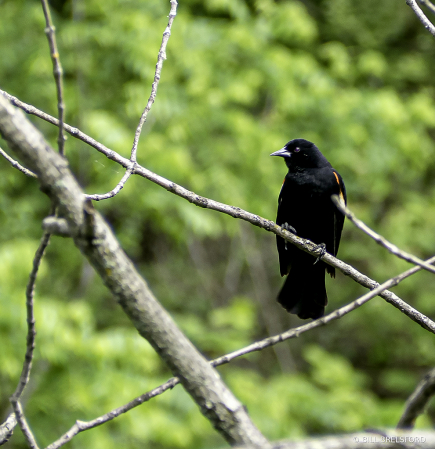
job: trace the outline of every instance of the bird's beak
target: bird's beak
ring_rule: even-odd
[[[291,153],[285,148],[287,147],[283,147],[283,148],[277,151],[270,154],[270,156],[278,156],[282,157],[287,158],[291,157]]]

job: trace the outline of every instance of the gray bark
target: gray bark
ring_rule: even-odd
[[[217,372],[202,356],[178,328],[172,319],[155,298],[144,279],[140,276],[100,214],[94,208],[90,200],[86,200],[83,192],[69,169],[67,160],[55,152],[45,140],[42,135],[26,118],[22,112],[14,108],[4,97],[0,95],[0,132],[10,148],[24,164],[37,174],[42,189],[58,207],[59,215],[67,220],[69,231],[76,245],[89,261],[142,336],[148,340],[199,406],[201,411],[230,444],[247,444],[265,447],[269,444],[250,419],[243,406],[225,385]]]

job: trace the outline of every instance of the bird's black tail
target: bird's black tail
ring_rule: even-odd
[[[320,261],[313,265],[315,259],[307,254],[308,258],[293,266],[292,267],[278,296],[278,302],[289,312],[297,315],[302,319],[317,319],[324,315],[325,306],[327,305],[327,297],[325,285],[325,265]]]

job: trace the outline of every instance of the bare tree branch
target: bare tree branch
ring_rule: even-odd
[[[11,400],[15,414],[17,420],[20,428],[25,438],[31,449],[40,449],[31,430],[24,415],[22,407],[21,401],[14,402]]]
[[[36,280],[38,275],[40,264],[50,240],[50,233],[45,232],[42,238],[34,257],[32,270],[30,274],[26,292],[26,300],[27,322],[28,327],[26,351],[22,372],[16,389],[10,400],[21,428],[30,446],[34,449],[38,447],[34,437],[25,419],[20,400],[21,396],[29,381],[35,345],[35,340],[36,334],[34,312],[34,295]]]
[[[252,352],[261,350],[274,345],[282,341],[298,337],[303,333],[315,328],[322,326],[347,314],[364,304],[374,297],[379,295],[382,291],[398,284],[406,278],[412,275],[422,268],[414,267],[390,279],[359,298],[325,316],[313,321],[275,336],[267,338],[224,356],[220,357],[212,362],[213,366],[218,366],[229,362],[233,359]],[[430,259],[426,262],[435,262],[435,256]]]
[[[134,164],[129,168],[128,168],[119,183],[110,192],[103,194],[89,194],[85,197],[91,200],[98,201],[108,199],[113,197],[119,193],[124,186],[127,181],[130,177],[134,170],[135,166],[135,164]]]
[[[426,29],[434,36],[435,36],[435,27],[429,20],[418,5],[417,4],[416,0],[406,0],[406,4],[410,6],[414,12],[425,28]]]
[[[32,172],[20,164],[11,157],[1,148],[0,149],[0,155],[4,157],[12,166],[13,167],[17,169],[26,175],[30,177],[38,178],[37,177],[33,172]]]
[[[273,222],[239,208],[221,203],[196,194],[169,180],[152,172],[136,163],[133,174],[139,175],[159,185],[169,191],[181,197],[198,206],[217,211],[248,222],[278,235],[305,251],[315,256],[321,255],[318,246],[307,240],[301,239],[288,231],[284,230]],[[435,333],[435,323],[430,319],[412,307],[392,292],[387,290],[382,292],[380,296],[425,329]],[[65,130],[75,137],[90,145],[109,159],[114,161],[126,168],[132,167],[133,163],[128,159],[111,150],[79,130],[65,124]],[[327,253],[322,260],[338,269],[344,274],[350,277],[364,287],[372,289],[380,284],[361,273],[356,269]],[[10,99],[11,103],[28,113],[39,117],[57,126],[59,122],[55,118],[21,101],[5,92],[0,90],[0,92],[5,98]]]
[[[169,389],[171,389],[180,382],[178,377],[173,377],[165,383],[149,392],[146,393],[134,399],[128,403],[109,412],[91,421],[86,422],[77,420],[75,424],[63,435],[53,443],[49,445],[46,449],[57,449],[68,442],[79,433],[83,431],[88,430],[103,424],[116,418],[122,414],[127,412],[132,409],[156,396],[161,394]]]
[[[365,223],[358,219],[340,199],[337,195],[333,195],[331,198],[333,202],[336,206],[357,228],[361,230],[373,239],[377,243],[385,248],[390,252],[400,258],[406,261],[420,266],[430,272],[435,274],[435,267],[415,256],[402,250],[368,227]]]
[[[171,32],[172,25],[177,12],[177,0],[170,0],[171,7],[168,24],[163,34],[161,46],[158,55],[155,72],[154,79],[152,86],[151,93],[146,106],[143,112],[136,130],[130,158],[131,165],[127,169],[124,175],[118,184],[109,192],[105,194],[99,194],[87,195],[87,198],[97,201],[108,199],[113,197],[119,193],[127,181],[133,173],[136,165],[137,157],[137,149],[141,132],[150,110],[155,100],[160,79],[163,63],[166,58],[166,48]]]
[[[427,0],[419,0],[420,3],[428,8],[431,12],[435,14],[435,6],[431,1]]]
[[[64,128],[70,135],[84,142],[106,156],[107,158],[116,162],[125,168],[130,168],[133,164],[130,160],[121,156],[117,153],[98,142],[78,129],[65,123]],[[32,105],[22,102],[17,98],[0,89],[0,93],[14,105],[25,111],[27,113],[35,116],[56,126],[60,125],[58,119],[36,108]]]
[[[11,437],[13,433],[13,431],[17,423],[17,419],[16,418],[15,413],[10,413],[5,421],[1,426],[0,424],[0,446],[6,443]]]
[[[42,225],[43,230],[57,236],[66,237],[71,237],[72,235],[68,223],[65,219],[53,216],[49,216],[43,220]]]
[[[46,33],[50,49],[50,53],[53,65],[53,71],[57,92],[59,125],[58,142],[58,149],[60,154],[64,156],[64,149],[65,137],[63,132],[64,128],[64,111],[65,107],[63,99],[63,86],[62,77],[63,73],[56,41],[55,32],[55,28],[52,21],[50,11],[47,0],[41,0],[41,1],[46,23],[45,33]]]
[[[244,408],[222,381],[217,373],[179,329],[150,291],[146,282],[137,272],[133,264],[124,253],[109,227],[100,215],[93,207],[91,201],[86,199],[78,184],[72,175],[64,158],[54,152],[40,133],[24,116],[20,111],[12,107],[4,97],[0,97],[0,131],[11,149],[37,174],[43,191],[58,205],[59,212],[68,222],[75,244],[88,259],[137,329],[142,336],[148,340],[199,406],[201,411],[209,420],[218,432],[231,444],[240,444],[267,445],[267,441],[251,421]]]
[[[422,380],[417,386],[416,388],[405,404],[405,409],[398,423],[397,428],[400,429],[409,429],[413,428],[417,417],[423,413],[427,404],[433,395],[435,395],[435,369],[432,369]]]
[[[62,151],[59,150],[62,155],[64,139],[63,134],[63,129],[97,149],[104,154],[110,159],[111,151],[94,140],[85,135],[75,128],[73,128],[63,122],[63,115],[64,107],[62,97],[62,70],[57,50],[54,32],[54,28],[52,24],[49,10],[46,4],[47,0],[41,0],[43,4],[47,25],[46,32],[49,39],[50,46],[58,95],[58,105],[60,121],[38,110],[32,106],[21,102],[0,89],[0,92],[14,104],[29,113],[37,116],[60,127],[58,142],[62,142]],[[171,0],[171,7],[168,24],[164,32],[160,49],[158,54],[158,58],[151,93],[146,106],[143,112],[135,134],[130,160],[119,156],[115,161],[127,168],[126,172],[118,184],[111,191],[104,194],[94,194],[86,196],[90,199],[97,201],[108,199],[113,197],[119,193],[129,178],[134,173],[137,157],[137,149],[140,135],[148,114],[155,100],[160,79],[163,63],[166,58],[166,48],[171,32],[172,25],[177,12],[177,0]]]
[[[26,301],[28,332],[27,337],[27,344],[25,358],[22,371],[18,385],[10,400],[20,427],[30,447],[37,449],[38,447],[34,436],[25,418],[20,399],[23,392],[29,381],[35,345],[35,340],[36,334],[34,312],[34,294],[35,286],[40,264],[50,240],[51,234],[45,231],[34,258],[32,270],[30,274],[26,292]],[[63,156],[65,139],[63,132],[64,126],[64,110],[62,76],[62,70],[55,35],[55,29],[53,25],[47,0],[41,0],[46,23],[45,33],[46,33],[50,49],[50,53],[53,65],[53,71],[57,93],[59,125],[58,142],[59,155]],[[27,174],[24,168],[20,170]],[[55,206],[51,213],[55,213]]]
[[[133,145],[131,152],[131,161],[136,163],[137,157],[137,149],[140,136],[144,124],[147,118],[147,116],[155,100],[163,63],[166,58],[166,49],[169,38],[171,34],[171,28],[177,12],[177,0],[170,0],[171,7],[168,24],[164,32],[161,45],[158,56],[155,73],[150,96],[141,117],[137,128],[135,134]]]

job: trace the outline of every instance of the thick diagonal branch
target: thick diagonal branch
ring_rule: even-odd
[[[4,423],[0,425],[0,446],[6,443],[11,437],[13,433],[15,427],[17,423],[17,421],[15,413],[10,413]]]
[[[67,161],[61,156],[55,153],[39,132],[24,116],[21,111],[14,108],[4,97],[0,97],[0,131],[9,146],[26,165],[37,174],[43,191],[58,205],[60,215],[66,219],[76,245],[88,259],[131,320],[141,335],[146,338],[167,364],[199,406],[202,412],[230,444],[267,445],[267,441],[251,421],[244,408],[222,381],[217,373],[178,328],[171,318],[155,298],[126,255],[103,218],[94,209],[91,202],[87,200],[68,167]]]

